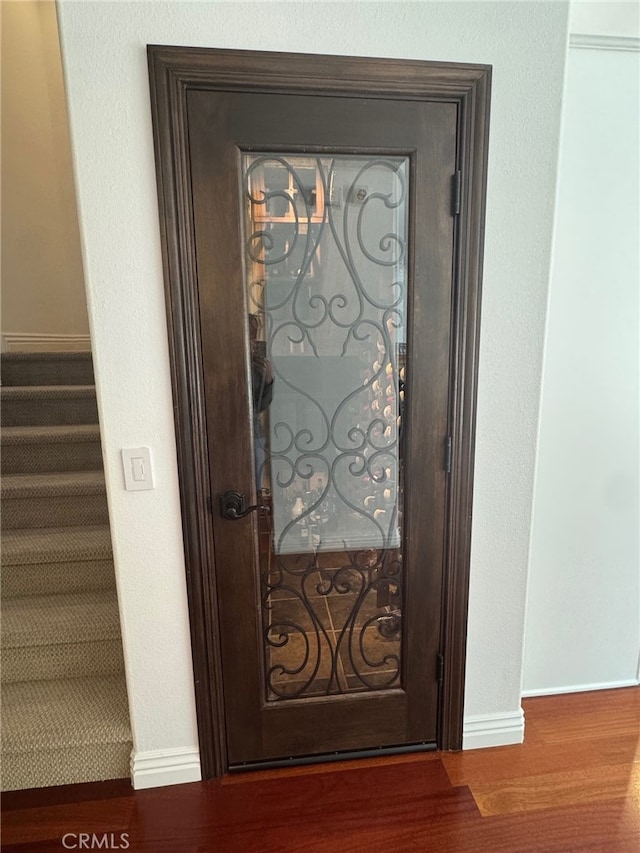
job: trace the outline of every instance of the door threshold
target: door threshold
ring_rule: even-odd
[[[298,756],[260,761],[245,762],[228,766],[228,772],[233,773],[282,768],[349,760],[432,751],[436,751],[438,747],[435,742],[422,742],[418,743],[358,750],[340,751],[312,755]]]

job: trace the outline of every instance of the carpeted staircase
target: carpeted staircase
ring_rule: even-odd
[[[7,353],[2,355],[1,503],[2,507],[2,790],[11,790],[128,777],[131,748],[131,735],[124,678],[120,632],[91,357],[89,353]]]

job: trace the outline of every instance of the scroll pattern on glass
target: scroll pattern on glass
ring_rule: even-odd
[[[402,433],[405,371],[409,161],[407,157],[317,156],[252,153],[243,155],[244,240],[252,367],[256,487],[261,502],[271,509],[259,517],[266,693],[271,700],[401,686],[402,594]]]

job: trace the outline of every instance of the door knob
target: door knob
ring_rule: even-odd
[[[238,520],[245,517],[252,512],[259,509],[268,510],[268,506],[260,504],[253,505],[248,507],[246,505],[246,498],[244,494],[234,490],[230,490],[220,496],[220,510],[222,517],[228,520]]]

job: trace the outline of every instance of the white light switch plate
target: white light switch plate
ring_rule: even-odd
[[[154,488],[153,476],[150,451],[149,447],[140,447],[142,448],[123,449],[121,451],[125,484],[126,490],[148,490]]]

